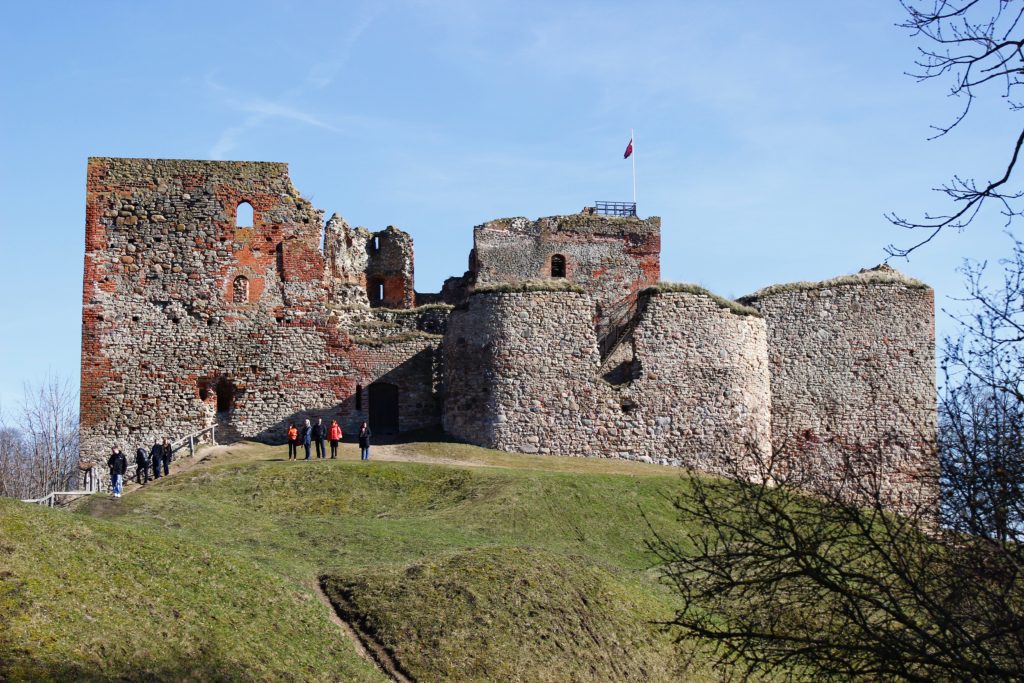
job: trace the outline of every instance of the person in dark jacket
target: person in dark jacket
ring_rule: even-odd
[[[309,420],[307,419],[304,424],[301,436],[305,452],[305,460],[310,460],[311,455],[310,451],[312,436],[312,428]]]
[[[150,457],[152,464],[155,480],[161,477],[162,464],[163,460],[163,451],[159,440],[155,440],[150,452]]]
[[[145,448],[141,447],[136,449],[135,460],[136,467],[135,474],[136,482],[141,485],[149,482],[149,472],[150,462],[148,454]]]
[[[123,477],[127,470],[128,464],[127,459],[118,447],[114,446],[112,450],[112,454],[108,460],[108,466],[110,471],[112,492],[114,498],[120,498],[123,490]]]
[[[369,453],[370,439],[372,435],[367,423],[364,421],[361,425],[358,436],[358,440],[361,456],[361,460],[369,460]]]
[[[169,439],[165,437],[161,446],[161,450],[163,469],[165,476],[169,474],[169,465],[173,458],[173,451]]]
[[[316,445],[316,455],[317,459],[325,458],[326,456],[325,440],[326,434],[326,429],[322,422],[322,418],[317,418],[317,422],[313,426],[312,437]]]

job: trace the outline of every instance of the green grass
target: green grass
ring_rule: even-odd
[[[438,342],[443,339],[443,335],[434,334],[420,331],[411,330],[400,332],[395,334],[373,337],[354,335],[351,337],[353,342],[360,345],[378,347],[393,344],[406,343],[404,342],[425,340]]]
[[[585,558],[517,547],[513,548],[480,548],[434,558],[403,567],[346,578],[327,577],[325,590],[346,618],[389,650],[415,680],[568,682],[611,681],[674,681],[682,678],[668,639],[649,623],[652,615],[668,616],[664,607],[618,573],[594,565]]]
[[[0,499],[0,680],[26,681],[65,680],[280,680],[295,676],[307,680],[384,680],[352,648],[329,620],[326,611],[307,588],[263,567],[244,554],[189,541],[186,533],[158,533],[130,524],[114,523]]]
[[[704,296],[712,300],[716,305],[737,315],[761,317],[761,313],[756,309],[738,302],[720,296],[698,285],[686,283],[660,282],[658,284],[642,290],[641,295],[651,296],[666,293],[683,293]]]
[[[584,288],[564,278],[548,278],[544,279],[533,279],[502,283],[497,283],[480,285],[474,288],[473,293],[517,293],[540,292],[569,292],[581,294],[585,292]]]
[[[515,455],[455,444],[432,443],[375,448],[375,452],[423,462],[357,461],[354,445],[343,444],[339,461],[287,462],[284,448],[249,444],[219,452],[207,463],[152,484],[118,501],[95,495],[70,513],[5,502],[0,509],[0,622],[15,625],[0,632],[0,679],[31,680],[59,665],[76,676],[94,669],[107,677],[168,680],[289,678],[371,680],[378,674],[363,663],[311,591],[319,579],[339,597],[345,591],[350,618],[380,625],[374,634],[418,680],[443,680],[463,669],[462,680],[515,680],[510,671],[524,671],[519,680],[543,680],[546,670],[560,680],[669,680],[674,674],[666,635],[650,624],[671,614],[675,599],[657,579],[643,541],[649,536],[641,510],[658,529],[680,531],[665,497],[685,490],[686,482],[672,469],[621,461]],[[476,597],[445,609],[458,585]],[[169,646],[155,648],[149,635],[155,633],[166,634]]]

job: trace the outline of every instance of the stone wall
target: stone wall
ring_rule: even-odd
[[[323,216],[292,187],[285,164],[93,158],[89,160],[84,290],[81,419],[83,460],[102,459],[114,443],[128,452],[156,437],[178,437],[220,421],[223,433],[278,441],[289,423],[310,416],[339,417],[349,433],[368,415],[368,397],[363,394],[356,408],[356,388],[365,393],[375,381],[398,386],[398,414],[402,431],[436,426],[440,421],[437,357],[445,310],[411,318],[424,329],[406,327],[395,334],[365,334],[350,323],[343,326],[331,303],[341,284],[358,283],[357,261],[344,273],[336,260],[326,264],[320,248]],[[236,207],[246,201],[255,209],[252,226],[236,226]],[[365,320],[373,318],[372,308],[356,305]],[[411,256],[404,272],[411,278]]]
[[[353,228],[335,213],[328,221],[325,228],[324,253],[332,280],[333,288],[331,303],[382,306],[392,308],[411,308],[417,304],[414,288],[414,253],[412,237],[392,226],[375,233],[361,227]]]
[[[288,424],[317,416],[339,420],[350,436],[363,419],[398,432],[443,427],[457,439],[510,451],[628,458],[722,473],[755,475],[753,455],[771,453],[816,488],[875,484],[893,508],[933,499],[935,466],[934,302],[932,290],[885,267],[830,281],[770,287],[745,299],[756,311],[692,286],[656,286],[660,268],[660,220],[580,215],[493,221],[476,227],[468,271],[434,295],[414,292],[413,239],[393,226],[378,232],[351,227],[335,213],[328,222],[291,184],[285,164],[94,158],[88,166],[82,356],[81,433],[84,460],[103,459],[115,443],[127,452],[158,437],[176,438],[218,423],[221,435],[280,441]],[[253,206],[251,225],[238,224],[242,202]],[[562,257],[565,278],[549,278]]]
[[[373,234],[373,238],[370,243],[370,254],[367,266],[367,276],[371,305],[377,305],[393,308],[410,308],[415,305],[414,278],[414,263],[413,242],[411,236],[389,225],[385,230]]]
[[[743,300],[760,309],[767,323],[772,392],[772,438],[775,452],[815,489],[843,487],[855,496],[879,489],[887,504],[898,509],[934,499],[937,462],[935,453],[936,417],[934,291],[884,266],[830,281],[769,287]]]
[[[565,258],[565,277],[583,287],[595,300],[595,316],[603,320],[613,319],[617,322],[630,316],[639,291],[658,282],[660,278],[660,218],[615,217],[577,214],[537,219],[513,218],[490,221],[474,228],[474,250],[470,265],[477,286],[552,277],[552,259],[557,255]]]
[[[770,408],[764,321],[756,315],[738,315],[704,295],[683,293],[651,294],[642,298],[632,339],[636,379],[615,387],[600,377],[601,364],[593,322],[593,302],[588,295],[569,292],[480,292],[452,313],[443,347],[446,391],[444,425],[448,434],[479,445],[512,451],[623,458],[695,467],[703,471],[725,472],[730,459],[745,457],[751,447],[768,449]]]

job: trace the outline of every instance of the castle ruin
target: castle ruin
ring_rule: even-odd
[[[660,218],[598,216],[592,212],[538,219],[501,219],[476,226],[467,272],[446,281],[440,293],[415,292],[413,239],[393,226],[374,233],[323,213],[298,193],[281,163],[91,158],[88,165],[82,347],[81,430],[82,460],[104,460],[111,444],[127,446],[190,433],[214,424],[227,435],[281,443],[287,424],[318,416],[337,420],[349,435],[366,419],[376,435],[441,429],[457,440],[515,452],[627,458],[721,473],[753,451],[797,453],[824,484],[850,462],[849,452],[862,453],[884,478],[883,494],[894,507],[918,498],[935,473],[936,394],[933,290],[884,266],[830,281],[772,286],[733,302],[696,287],[660,283]]]

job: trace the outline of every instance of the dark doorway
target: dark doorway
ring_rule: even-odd
[[[551,278],[562,278],[566,277],[566,260],[564,256],[559,254],[554,254],[551,259]]]
[[[231,411],[234,407],[235,397],[235,388],[234,384],[225,378],[220,378],[215,385],[217,415],[219,419],[226,420],[230,418]]]
[[[371,431],[375,434],[397,434],[399,430],[399,391],[397,386],[386,383],[374,383],[368,386],[369,404],[369,424]]]

